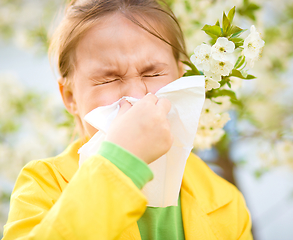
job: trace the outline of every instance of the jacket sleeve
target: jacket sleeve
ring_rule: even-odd
[[[145,197],[135,185],[132,180],[120,171],[115,165],[105,158],[100,155],[96,155],[87,160],[75,174],[62,193],[55,175],[45,162],[39,161],[35,161],[27,165],[22,171],[16,183],[11,199],[11,208],[8,221],[4,229],[4,236],[3,240],[19,240],[38,239],[49,240],[68,239],[72,240],[77,239],[118,239],[123,231],[138,220],[144,212],[146,208],[147,201]]]

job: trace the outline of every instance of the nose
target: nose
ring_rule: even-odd
[[[126,96],[133,97],[139,99],[143,98],[148,92],[147,86],[143,80],[139,77],[135,77],[133,78],[124,80],[122,84],[120,85],[121,87],[121,97]]]

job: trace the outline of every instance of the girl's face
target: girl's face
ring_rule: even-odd
[[[86,135],[91,137],[95,134],[97,130],[86,123],[83,119],[86,114],[97,107],[111,104],[124,96],[130,96],[140,99],[149,92],[155,93],[161,88],[171,82],[180,77],[181,73],[178,68],[178,64],[173,55],[172,48],[161,40],[141,28],[119,14],[108,16],[87,32],[78,45],[76,52],[76,67],[72,81],[72,87],[61,86],[61,93],[65,104],[67,108],[71,113],[80,117]]]

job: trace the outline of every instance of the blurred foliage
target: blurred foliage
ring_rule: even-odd
[[[68,114],[64,114],[64,107],[60,105],[55,96],[38,92],[30,89],[26,89],[15,76],[8,74],[0,73],[0,114],[1,118],[0,125],[0,214],[0,235],[1,237],[2,226],[6,220],[7,214],[7,208],[11,191],[12,184],[15,180],[21,169],[26,163],[34,159],[44,158],[59,154],[67,145],[72,134],[73,124],[72,117]]]
[[[52,23],[52,18],[57,17],[60,10],[60,6],[66,1],[58,0],[46,0],[38,1],[30,0],[32,1],[20,0],[0,0],[0,39],[8,41],[13,40],[17,44],[25,48],[32,47],[36,48],[36,53],[41,54],[46,54],[48,47],[49,42],[48,37],[48,32]]]
[[[248,0],[244,0],[243,3],[243,5],[236,11],[241,15],[247,17],[254,21],[256,21],[256,16],[255,16],[257,9],[258,11],[261,7],[258,4],[251,2]]]
[[[0,236],[7,218],[7,208],[11,191],[11,185],[15,180],[20,170],[25,164],[31,160],[55,155],[60,153],[68,144],[73,132],[73,120],[72,116],[68,114],[55,98],[49,94],[40,93],[35,90],[25,88],[21,83],[21,79],[18,79],[13,75],[0,72],[0,114],[1,118],[0,125],[0,179],[1,183],[0,190]],[[48,32],[53,18],[59,10],[58,10],[62,1],[47,0],[39,1],[11,0],[0,0],[0,40],[11,44],[15,44],[19,47],[24,48],[32,48],[37,55],[43,56],[46,54],[48,46]]]

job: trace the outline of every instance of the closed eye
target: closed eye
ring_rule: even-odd
[[[154,74],[151,74],[143,75],[143,77],[155,77],[162,76],[162,74],[158,73]]]
[[[114,82],[119,80],[121,80],[117,78],[117,79],[110,80],[100,81],[102,82],[98,81],[100,82],[96,81],[95,80],[95,85],[102,85]]]

